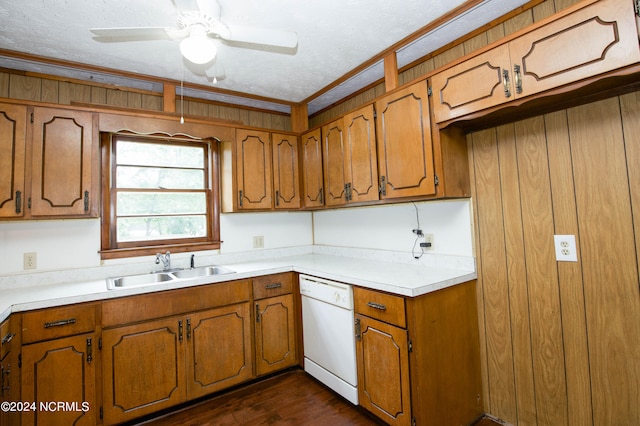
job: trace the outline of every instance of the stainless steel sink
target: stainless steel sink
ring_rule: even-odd
[[[168,271],[126,276],[115,278],[107,278],[107,288],[112,289],[133,287],[151,285],[159,283],[177,280],[183,280],[215,275],[235,273],[233,270],[219,266],[209,266],[190,269],[176,269]]]
[[[205,276],[234,273],[235,271],[219,266],[211,266],[207,267],[203,267],[190,269],[185,269],[171,273],[178,278],[193,278]]]
[[[149,274],[132,275],[116,278],[107,278],[107,284],[108,288],[117,288],[141,286],[164,282],[171,281],[175,278],[170,273],[153,273]]]

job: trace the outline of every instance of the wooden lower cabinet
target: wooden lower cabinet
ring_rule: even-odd
[[[358,371],[358,396],[360,405],[391,425],[411,425],[411,415],[408,343],[407,330],[358,314],[355,319],[360,328],[360,332],[356,344],[356,348]]]
[[[95,332],[56,339],[22,346],[22,394],[20,400],[33,404],[31,410],[22,412],[22,425],[64,426],[69,425],[94,425],[98,422],[99,412],[96,395],[96,361],[94,355],[97,340]]]
[[[362,406],[389,424],[394,425],[430,425],[453,426],[469,424],[481,416],[483,411],[475,280],[416,297],[401,297],[354,286],[354,294],[356,318],[356,345],[359,401]]]
[[[0,350],[0,403],[5,402],[20,401],[20,371],[18,359],[20,345],[19,316],[5,320],[0,325],[0,337],[1,341]],[[20,426],[20,412],[7,410],[0,410],[0,426]]]
[[[103,331],[103,344],[104,420],[105,424],[115,424],[142,416],[250,379],[253,375],[251,360],[251,330],[249,303],[233,305],[185,315],[176,316]]]
[[[255,328],[256,366],[256,375],[262,375],[270,373],[295,365],[297,361],[296,350],[295,314],[294,299],[292,293],[260,300],[255,302],[256,321]]]

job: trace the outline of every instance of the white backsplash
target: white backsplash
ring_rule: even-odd
[[[432,265],[468,270],[474,270],[470,201],[466,200],[398,204],[306,212],[281,212],[221,214],[221,235],[223,242],[221,250],[196,252],[196,265],[226,264],[313,253],[370,259],[387,262]],[[7,222],[0,223],[0,289],[78,281],[87,281],[122,275],[149,272],[154,268],[154,256],[100,261],[98,250],[100,246],[100,221],[96,219],[80,220]],[[415,259],[422,251],[414,248],[415,236],[411,230],[416,228],[418,218],[423,232],[434,235],[434,247]],[[22,270],[24,252],[37,252],[37,269],[33,271]],[[191,253],[177,253],[172,255],[173,267],[188,267]],[[263,236],[265,247],[261,249],[252,249],[252,236]]]

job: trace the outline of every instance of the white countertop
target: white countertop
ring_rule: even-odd
[[[6,319],[11,313],[83,302],[94,301],[206,284],[292,271],[410,297],[414,297],[475,279],[477,275],[474,269],[463,269],[419,264],[395,263],[360,258],[319,254],[304,254],[300,255],[237,263],[224,263],[225,268],[233,269],[236,273],[172,281],[143,286],[109,290],[104,279],[89,281],[85,280],[52,285],[19,287],[1,291],[0,304],[0,321]]]

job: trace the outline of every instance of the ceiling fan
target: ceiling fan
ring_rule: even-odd
[[[160,40],[164,39],[177,40],[181,39],[180,50],[185,59],[197,65],[208,64],[214,60],[217,52],[215,39],[219,39],[232,45],[264,50],[283,52],[293,52],[297,46],[297,36],[295,32],[236,25],[230,25],[221,20],[221,8],[217,0],[197,0],[198,10],[185,10],[179,13],[177,21],[177,27],[132,27],[110,28],[93,28],[89,30],[97,36],[95,40],[112,42],[123,41]]]

